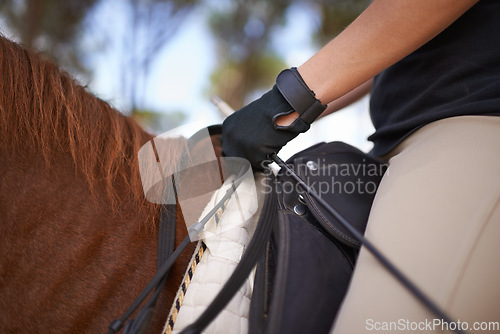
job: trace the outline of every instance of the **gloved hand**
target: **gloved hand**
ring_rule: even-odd
[[[283,71],[278,75],[275,86],[260,98],[232,114],[222,124],[222,150],[224,155],[242,157],[250,161],[254,169],[261,170],[265,167],[262,162],[273,152],[277,152],[288,142],[299,134],[308,130],[311,123],[327,108],[315,96],[314,92],[309,89],[295,67]],[[280,126],[276,124],[276,119],[281,116],[287,115],[295,111],[300,115],[292,124],[286,126]]]

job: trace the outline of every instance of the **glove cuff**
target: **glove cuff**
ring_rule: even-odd
[[[293,109],[299,114],[301,119],[308,124],[310,124],[326,109],[326,105],[324,105],[315,97],[315,93],[309,88],[300,75],[296,67],[291,67],[293,68],[284,70],[277,76],[276,83],[277,88]]]

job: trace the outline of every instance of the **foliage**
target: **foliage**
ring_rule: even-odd
[[[369,4],[372,0],[315,0],[312,5],[320,16],[320,23],[317,30],[313,36],[316,43],[320,46],[324,45],[348,26]]]
[[[165,113],[162,113],[150,110],[142,109],[136,109],[131,116],[141,123],[146,129],[152,133],[159,133],[167,131],[176,127],[180,125],[184,122],[187,117],[185,113],[181,111],[177,111]]]
[[[219,63],[212,76],[212,91],[219,96],[235,109],[242,107],[257,90],[270,88],[279,72],[286,67],[284,61],[276,54],[271,51],[272,35],[274,29],[285,24],[286,11],[293,5],[307,6],[317,13],[318,20],[317,29],[312,37],[317,46],[321,47],[343,30],[369,4],[370,0],[311,0],[307,1],[289,0],[272,1],[268,0],[255,0],[251,2],[239,0],[228,3],[220,8],[214,9],[211,15],[210,26],[217,42]]]
[[[369,4],[370,0],[142,0],[125,0],[119,1],[99,0],[0,0],[0,14],[10,31],[25,45],[43,50],[74,75],[87,76],[93,71],[85,61],[87,55],[81,45],[82,31],[89,28],[96,40],[104,41],[99,48],[90,50],[95,53],[106,53],[106,45],[112,44],[119,45],[121,59],[115,60],[120,66],[120,77],[115,80],[127,102],[129,113],[142,120],[150,128],[156,130],[154,123],[164,127],[174,124],[181,118],[177,112],[160,120],[159,114],[146,110],[147,102],[144,98],[153,65],[163,47],[172,39],[193,10],[200,7],[208,12],[209,27],[214,37],[218,62],[211,76],[210,94],[219,95],[234,108],[240,108],[259,90],[270,88],[276,76],[286,65],[281,57],[273,51],[273,32],[285,24],[288,9],[295,5],[306,6],[316,13],[316,29],[311,36],[317,47],[322,46],[341,31]],[[111,18],[108,27],[96,27],[86,21],[93,12],[100,9],[99,5],[110,2],[121,5],[120,19]],[[114,19],[122,21],[125,29],[117,35],[117,31],[109,28],[114,24]]]
[[[147,88],[147,79],[150,74],[151,69],[151,65],[158,55],[161,50],[175,34],[188,15],[194,8],[198,0],[128,0],[129,16],[124,18],[131,29],[122,36],[124,48],[121,71],[122,75],[122,93],[127,96],[130,103],[130,109],[132,114],[143,105],[142,97]]]
[[[274,1],[264,0],[255,0],[251,2],[239,0],[231,2],[223,8],[213,10],[210,19],[210,26],[216,39],[219,64],[212,75],[213,91],[234,108],[240,108],[246,101],[247,96],[257,89],[271,85],[279,70],[285,66],[279,56],[272,52],[270,47],[273,28],[284,23],[284,14],[291,1],[287,0]]]
[[[129,0],[120,3],[127,8],[121,12],[127,14],[121,18],[129,29],[120,36],[101,26],[99,31],[90,26],[96,40],[105,41],[97,52],[106,52],[106,42],[120,40],[122,48],[121,57],[118,61],[120,65],[120,76],[116,81],[127,100],[129,113],[150,129],[157,130],[161,124],[162,129],[178,125],[182,117],[178,112],[164,116],[159,113],[149,113],[139,109],[144,107],[143,96],[147,89],[147,79],[151,70],[151,65],[161,50],[175,34],[191,10],[195,7],[197,0]],[[17,37],[18,41],[29,47],[41,50],[75,76],[88,80],[92,70],[83,60],[88,56],[81,45],[82,33],[86,18],[105,0],[3,0],[0,4],[0,12],[9,30]]]
[[[88,69],[83,65],[81,48],[79,46],[78,41],[81,36],[81,24],[89,11],[99,0],[67,0],[63,1],[53,0],[3,0],[0,4],[0,12],[10,30],[15,32],[21,42],[28,47],[45,51],[47,55],[54,58],[58,63],[74,74],[86,74]]]

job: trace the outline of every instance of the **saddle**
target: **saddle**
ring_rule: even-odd
[[[300,188],[286,169],[282,168],[278,173],[275,190],[278,202],[278,218],[273,223],[273,230],[263,255],[258,262],[249,320],[250,333],[329,333],[338,310],[347,290],[360,246],[359,242],[309,194]],[[385,166],[353,147],[342,142],[318,144],[296,154],[287,161],[288,165],[327,202],[346,218],[359,233],[363,234],[376,190],[385,170]]]
[[[183,329],[180,333],[201,333],[230,301],[255,268],[254,286],[249,313],[249,333],[328,333],[331,329],[349,284],[361,245],[365,246],[387,270],[407,288],[432,312],[445,321],[452,320],[444,313],[367,240],[363,236],[374,196],[387,166],[352,146],[342,142],[317,144],[292,156],[288,161],[284,162],[275,154],[271,157],[281,168],[276,174],[269,168],[265,173],[265,196],[253,236],[235,269],[223,287],[202,314],[190,325]],[[113,322],[110,327],[110,333],[118,331],[129,316],[153,289],[160,290],[170,267],[175,258],[190,241],[188,236],[174,252],[170,248],[168,253],[172,255],[159,268],[157,274],[122,318]],[[204,217],[194,225],[201,230],[208,219],[221,209],[231,195],[228,191],[222,200]],[[127,333],[143,333],[147,328],[147,317],[138,317],[141,322],[128,327]],[[210,136],[220,135],[221,127],[210,127]],[[247,173],[251,165],[247,164],[244,171],[238,174]],[[147,306],[151,310],[151,302]]]

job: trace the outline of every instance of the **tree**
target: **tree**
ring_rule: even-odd
[[[261,0],[247,1],[240,0],[230,2],[223,8],[216,9],[211,13],[210,25],[217,42],[219,65],[214,71],[211,78],[213,85],[213,91],[219,95],[234,108],[240,108],[245,102],[247,96],[257,89],[270,85],[278,73],[285,65],[281,58],[271,50],[271,34],[273,27],[284,23],[284,12],[291,2],[290,0],[271,1],[267,0]]]
[[[187,16],[195,7],[197,0],[132,0],[128,2],[129,10],[129,14],[127,18],[130,29],[123,37],[123,44],[127,52],[123,52],[122,66],[121,70],[122,76],[122,90],[124,94],[130,102],[130,109],[132,114],[142,108],[144,108],[143,99],[144,94],[147,88],[147,79],[150,73],[152,63],[158,55],[161,50],[175,34],[185,20]]]
[[[311,5],[316,11],[320,17],[320,23],[313,37],[313,38],[317,45],[322,46],[324,45],[348,26],[369,4],[372,0],[314,0]]]
[[[67,0],[63,1],[51,0],[3,0],[0,4],[0,11],[9,30],[13,32],[18,37],[18,41],[30,48],[38,49],[45,52],[50,57],[74,75],[83,75],[88,74],[88,69],[82,64],[83,53],[78,42],[81,35],[81,26],[83,21],[88,13],[99,0]]]
[[[126,103],[127,113],[135,118],[147,128],[154,132],[160,132],[178,125],[186,118],[178,109],[169,113],[165,110],[159,111],[151,110],[144,98],[148,89],[148,82],[153,64],[162,50],[176,33],[197,4],[199,0],[129,0],[124,2],[112,2],[111,7],[115,9],[110,15],[118,13],[120,22],[124,29],[120,30],[115,28],[109,21],[114,18],[109,17],[105,25],[96,25],[104,45],[111,46],[115,54],[109,59],[111,67],[118,62],[119,75],[114,81]],[[116,50],[121,50],[116,56]]]
[[[102,0],[0,0],[0,13],[11,32],[19,37],[19,41],[28,46],[43,50],[71,73],[87,82],[92,70],[88,61],[88,43],[85,50],[82,46],[83,33],[91,34],[93,40],[91,52],[105,54],[107,45],[120,49],[119,59],[114,58],[110,61],[119,63],[120,75],[115,81],[127,103],[129,113],[146,122],[150,128],[155,128],[154,123],[164,123],[148,107],[144,96],[148,88],[148,80],[153,64],[163,47],[168,43],[195,8],[203,4],[210,13],[209,24],[216,42],[218,63],[211,76],[211,93],[219,95],[236,109],[243,106],[256,91],[271,86],[276,76],[286,65],[279,55],[273,50],[273,31],[284,24],[288,7],[295,5],[308,6],[317,12],[318,23],[313,38],[317,46],[323,45],[352,21],[368,4],[371,0],[252,0],[125,0],[119,1]],[[109,3],[118,4],[121,9],[111,13],[106,25],[95,25],[91,18],[101,9],[100,5]],[[114,21],[121,22],[127,28],[119,33],[111,27],[116,25]],[[177,113],[170,118],[171,122],[182,119]]]
[[[272,49],[272,33],[275,28],[284,25],[287,11],[291,5],[308,6],[316,12],[319,19],[316,30],[312,38],[319,48],[339,33],[361,13],[371,0],[311,0],[307,1],[291,0],[281,0],[277,1],[265,0],[244,1],[239,0],[230,2],[213,10],[210,21],[210,26],[217,42],[219,64],[212,74],[211,80],[213,85],[212,92],[218,95],[231,106],[237,109],[243,106],[256,90],[269,87],[273,84],[278,72],[287,66],[284,62]]]
[[[175,34],[189,13],[197,4],[198,0],[130,0],[121,2],[125,9],[111,13],[115,21],[124,21],[127,28],[121,36],[117,36],[115,30],[108,30],[103,26],[94,26],[92,19],[93,9],[99,10],[98,5],[102,5],[107,0],[0,0],[0,13],[3,17],[9,31],[16,36],[18,41],[30,48],[39,49],[70,73],[85,83],[90,80],[92,69],[88,67],[88,44],[86,51],[82,45],[82,38],[85,32],[92,34],[92,53],[105,53],[109,41],[121,40],[120,76],[115,81],[117,86],[121,86],[122,93],[128,102],[129,113],[144,123],[148,128],[158,130],[158,123],[168,127],[176,125],[184,118],[177,112],[167,116],[148,110],[143,97],[147,89],[147,80],[151,70],[151,65],[161,50]],[[116,58],[110,61],[116,62]]]

